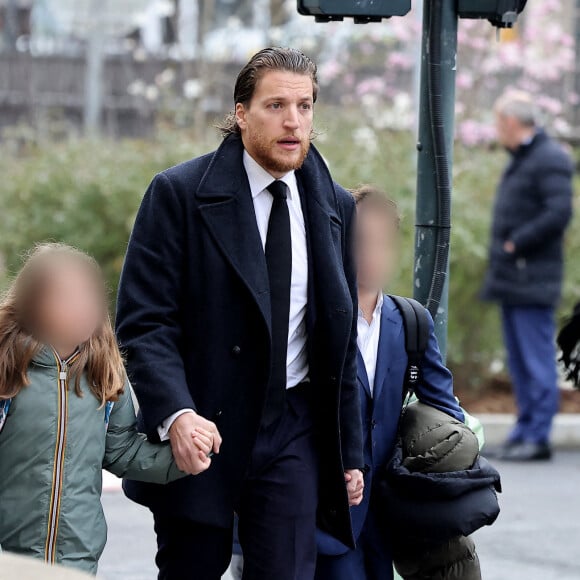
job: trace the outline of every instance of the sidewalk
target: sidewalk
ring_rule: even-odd
[[[580,503],[578,499],[578,482],[580,474],[580,450],[556,452],[553,461],[525,464],[494,462],[501,473],[504,491],[500,497],[502,512],[495,525],[477,532],[476,541],[482,565],[482,577],[486,580],[579,580],[578,563],[575,556],[580,536]],[[157,577],[154,559],[156,547],[151,514],[147,509],[129,501],[119,491],[103,494],[104,508],[109,525],[109,539],[100,564],[99,580],[151,580]],[[233,580],[227,574],[223,580]],[[41,575],[33,580],[44,580]],[[7,578],[13,580],[20,577],[16,576]],[[0,569],[0,579],[4,579]]]
[[[552,443],[555,448],[564,449],[580,449],[580,414],[561,414],[556,417],[554,424],[552,438]],[[508,414],[477,414],[477,418],[482,422],[484,429],[486,444],[492,446],[499,445],[504,442],[511,428],[515,421],[515,416]]]
[[[41,561],[12,554],[0,553],[0,579],[5,580],[38,580],[91,580],[92,576],[72,569],[59,566],[50,566]]]

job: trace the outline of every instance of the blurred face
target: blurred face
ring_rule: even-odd
[[[51,270],[46,284],[41,295],[36,314],[37,333],[41,339],[56,348],[68,348],[72,352],[75,348],[88,340],[102,324],[106,309],[102,288],[97,278],[97,274],[86,264],[80,264],[71,259],[64,258],[51,265]]]
[[[313,120],[313,82],[309,76],[283,71],[269,71],[259,80],[250,103],[245,105],[240,103],[236,104],[236,115],[245,148],[254,160],[274,177],[278,178],[293,170],[300,168],[308,152]]]
[[[515,118],[497,112],[495,116],[496,131],[498,142],[504,147],[510,149],[514,149],[518,147],[519,143],[518,141],[521,130],[520,124],[518,122]]]
[[[380,291],[384,285],[390,282],[396,266],[398,247],[398,229],[394,222],[394,218],[382,210],[372,206],[366,206],[364,201],[357,206],[357,225],[356,250],[358,283],[359,287],[367,290]]]

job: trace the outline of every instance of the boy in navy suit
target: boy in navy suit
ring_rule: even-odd
[[[380,530],[381,518],[375,507],[372,490],[374,473],[390,459],[395,442],[401,406],[403,381],[408,362],[405,347],[405,338],[402,318],[392,299],[383,294],[382,288],[388,283],[396,267],[400,217],[396,204],[381,191],[371,186],[363,186],[354,192],[357,205],[357,253],[359,307],[358,326],[358,381],[360,390],[365,460],[368,470],[365,476],[365,494],[361,504],[350,509],[357,547],[354,551],[322,531],[317,532],[318,553],[316,580],[391,580],[393,576],[393,563],[384,536]],[[462,421],[464,416],[453,394],[452,375],[443,363],[432,325],[431,335],[422,370],[422,380],[415,390],[420,400]]]

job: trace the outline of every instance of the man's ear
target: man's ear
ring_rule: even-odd
[[[236,103],[235,111],[235,115],[237,123],[239,127],[242,131],[247,127],[246,114],[246,110],[245,106],[241,103]]]

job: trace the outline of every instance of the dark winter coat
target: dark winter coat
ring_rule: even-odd
[[[572,214],[572,187],[573,165],[565,150],[540,129],[530,143],[523,145],[512,154],[512,158],[502,177],[497,193],[494,209],[488,270],[482,294],[484,299],[514,306],[532,305],[537,306],[554,306],[560,298],[563,270],[563,236]],[[505,241],[512,241],[515,245],[516,253],[507,253],[504,249]]]
[[[179,409],[191,408],[216,423],[224,444],[207,472],[164,487],[130,482],[124,485],[129,497],[167,515],[173,515],[216,526],[231,526],[234,508],[260,424],[269,375],[271,342],[270,303],[266,262],[243,161],[243,144],[238,137],[227,137],[217,151],[165,171],[155,177],[142,202],[130,240],[119,291],[117,329],[140,405],[141,424],[150,438],[156,438],[158,425]],[[310,373],[320,450],[320,517],[326,528],[347,544],[353,544],[344,469],[364,467],[359,395],[356,373],[357,295],[351,244],[355,210],[352,196],[333,182],[321,155],[312,147],[301,169],[296,172],[305,216],[309,254],[309,289],[307,319]]]

